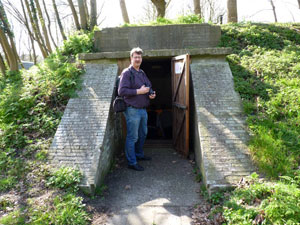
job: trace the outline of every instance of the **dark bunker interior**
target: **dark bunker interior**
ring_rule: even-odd
[[[171,71],[171,58],[143,58],[143,61],[141,65],[141,69],[145,72],[152,84],[152,88],[156,93],[156,98],[150,101],[150,105],[147,110],[148,114],[148,132],[147,139],[153,139],[172,140],[172,94]]]

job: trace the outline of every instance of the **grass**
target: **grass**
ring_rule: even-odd
[[[276,178],[280,175],[287,174],[293,174],[300,162],[300,116],[299,112],[300,106],[300,72],[299,68],[300,48],[300,42],[299,25],[285,24],[255,24],[248,23],[244,24],[222,25],[222,35],[220,47],[233,47],[233,53],[227,57],[229,63],[234,77],[236,91],[239,92],[243,100],[245,111],[248,117],[248,125],[253,135],[250,147],[253,157],[262,171],[272,178]]]
[[[79,52],[92,52],[92,33],[75,33],[63,45],[41,63],[28,70],[22,70],[17,73],[8,72],[5,77],[0,75],[0,149],[4,149],[0,153],[0,191],[1,197],[0,206],[5,215],[0,218],[0,224],[88,224],[89,220],[82,198],[76,195],[79,183],[82,176],[78,170],[64,167],[59,169],[54,169],[47,165],[47,151],[60,121],[69,98],[75,95],[75,90],[79,88],[81,81],[80,76],[84,72],[82,63],[76,59]],[[12,190],[23,199],[21,204],[14,201],[9,201],[7,193]],[[46,198],[47,193],[55,193]]]

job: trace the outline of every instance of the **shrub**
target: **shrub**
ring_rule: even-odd
[[[77,191],[78,189],[78,184],[79,184],[82,177],[82,175],[81,171],[78,170],[70,167],[62,167],[58,169],[52,172],[52,173],[48,179],[47,185],[55,187],[62,189],[73,191]]]
[[[80,53],[87,53],[92,52],[93,48],[93,42],[94,32],[90,32],[78,31],[69,36],[67,40],[65,40],[60,50],[62,54],[62,55],[69,56],[75,56]]]

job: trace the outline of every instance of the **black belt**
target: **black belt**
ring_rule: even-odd
[[[146,109],[146,107],[137,107],[129,105],[128,107],[131,107],[137,109]]]

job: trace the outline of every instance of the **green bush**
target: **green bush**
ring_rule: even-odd
[[[75,56],[80,53],[88,53],[93,51],[93,42],[94,32],[90,32],[78,31],[69,36],[67,40],[65,40],[60,50],[62,54],[62,55],[71,56]]]
[[[48,177],[47,185],[55,187],[62,189],[73,191],[73,192],[78,190],[78,184],[79,184],[82,177],[82,175],[81,171],[78,170],[70,167],[62,167],[58,169],[54,171],[53,171],[49,178]]]

